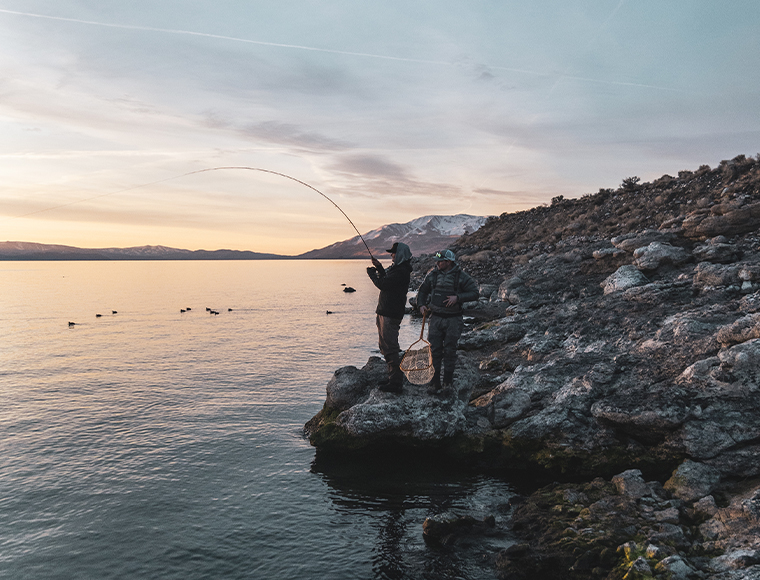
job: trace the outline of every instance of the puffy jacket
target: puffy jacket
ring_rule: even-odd
[[[412,269],[411,261],[411,253],[405,245],[399,243],[399,250],[396,255],[397,262],[392,265],[386,270],[382,266],[378,269],[374,268],[367,268],[368,274],[373,283],[380,291],[376,314],[399,319],[404,317],[407,299],[407,293],[409,286]]]
[[[436,314],[442,316],[462,315],[462,303],[479,300],[479,289],[476,281],[468,274],[461,269],[456,263],[449,271],[443,272],[436,267],[428,273],[418,292],[417,299],[417,307],[427,305]],[[458,299],[456,304],[452,307],[447,307],[442,304],[445,297],[450,295],[456,295]]]

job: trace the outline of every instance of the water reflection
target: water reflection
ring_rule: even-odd
[[[468,580],[494,579],[495,573],[493,562],[496,552],[513,542],[506,528],[509,500],[515,493],[506,481],[442,467],[440,463],[415,459],[372,457],[359,460],[319,459],[312,464],[312,472],[320,476],[328,488],[328,496],[335,510],[347,512],[354,518],[365,517],[366,535],[371,534],[373,578],[377,580],[436,580],[452,578]],[[464,541],[448,547],[425,542],[421,533],[425,518],[445,515],[468,515],[480,519],[493,514],[497,520],[497,531],[493,536],[476,538],[470,542]]]

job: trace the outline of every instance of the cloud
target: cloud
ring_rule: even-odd
[[[318,152],[327,151],[341,151],[350,148],[350,143],[330,138],[313,131],[305,131],[293,124],[283,123],[276,121],[267,121],[258,123],[246,125],[237,130],[239,134],[249,139],[260,140],[267,142]]]
[[[380,157],[371,155],[354,155],[342,159],[330,168],[336,171],[364,178],[381,179],[389,179],[393,180],[410,181],[407,172],[404,168],[397,164]]]

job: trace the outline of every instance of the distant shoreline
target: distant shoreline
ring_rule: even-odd
[[[221,257],[217,258],[211,257],[137,257],[133,256],[127,257],[110,257],[50,256],[0,256],[0,262],[17,262],[32,261],[39,262],[56,261],[54,262],[75,261],[121,262],[130,261],[281,261],[291,261],[295,260],[314,261],[347,260],[366,260],[370,259],[368,255],[363,257],[358,256],[319,258],[321,257],[308,258],[297,256],[282,256],[261,258],[241,257]],[[380,255],[379,259],[384,258]]]

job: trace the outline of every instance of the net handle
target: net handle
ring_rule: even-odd
[[[428,310],[426,309],[424,313],[423,314],[423,318],[421,330],[420,335],[420,340],[422,340],[423,339],[424,329],[427,317]]]

